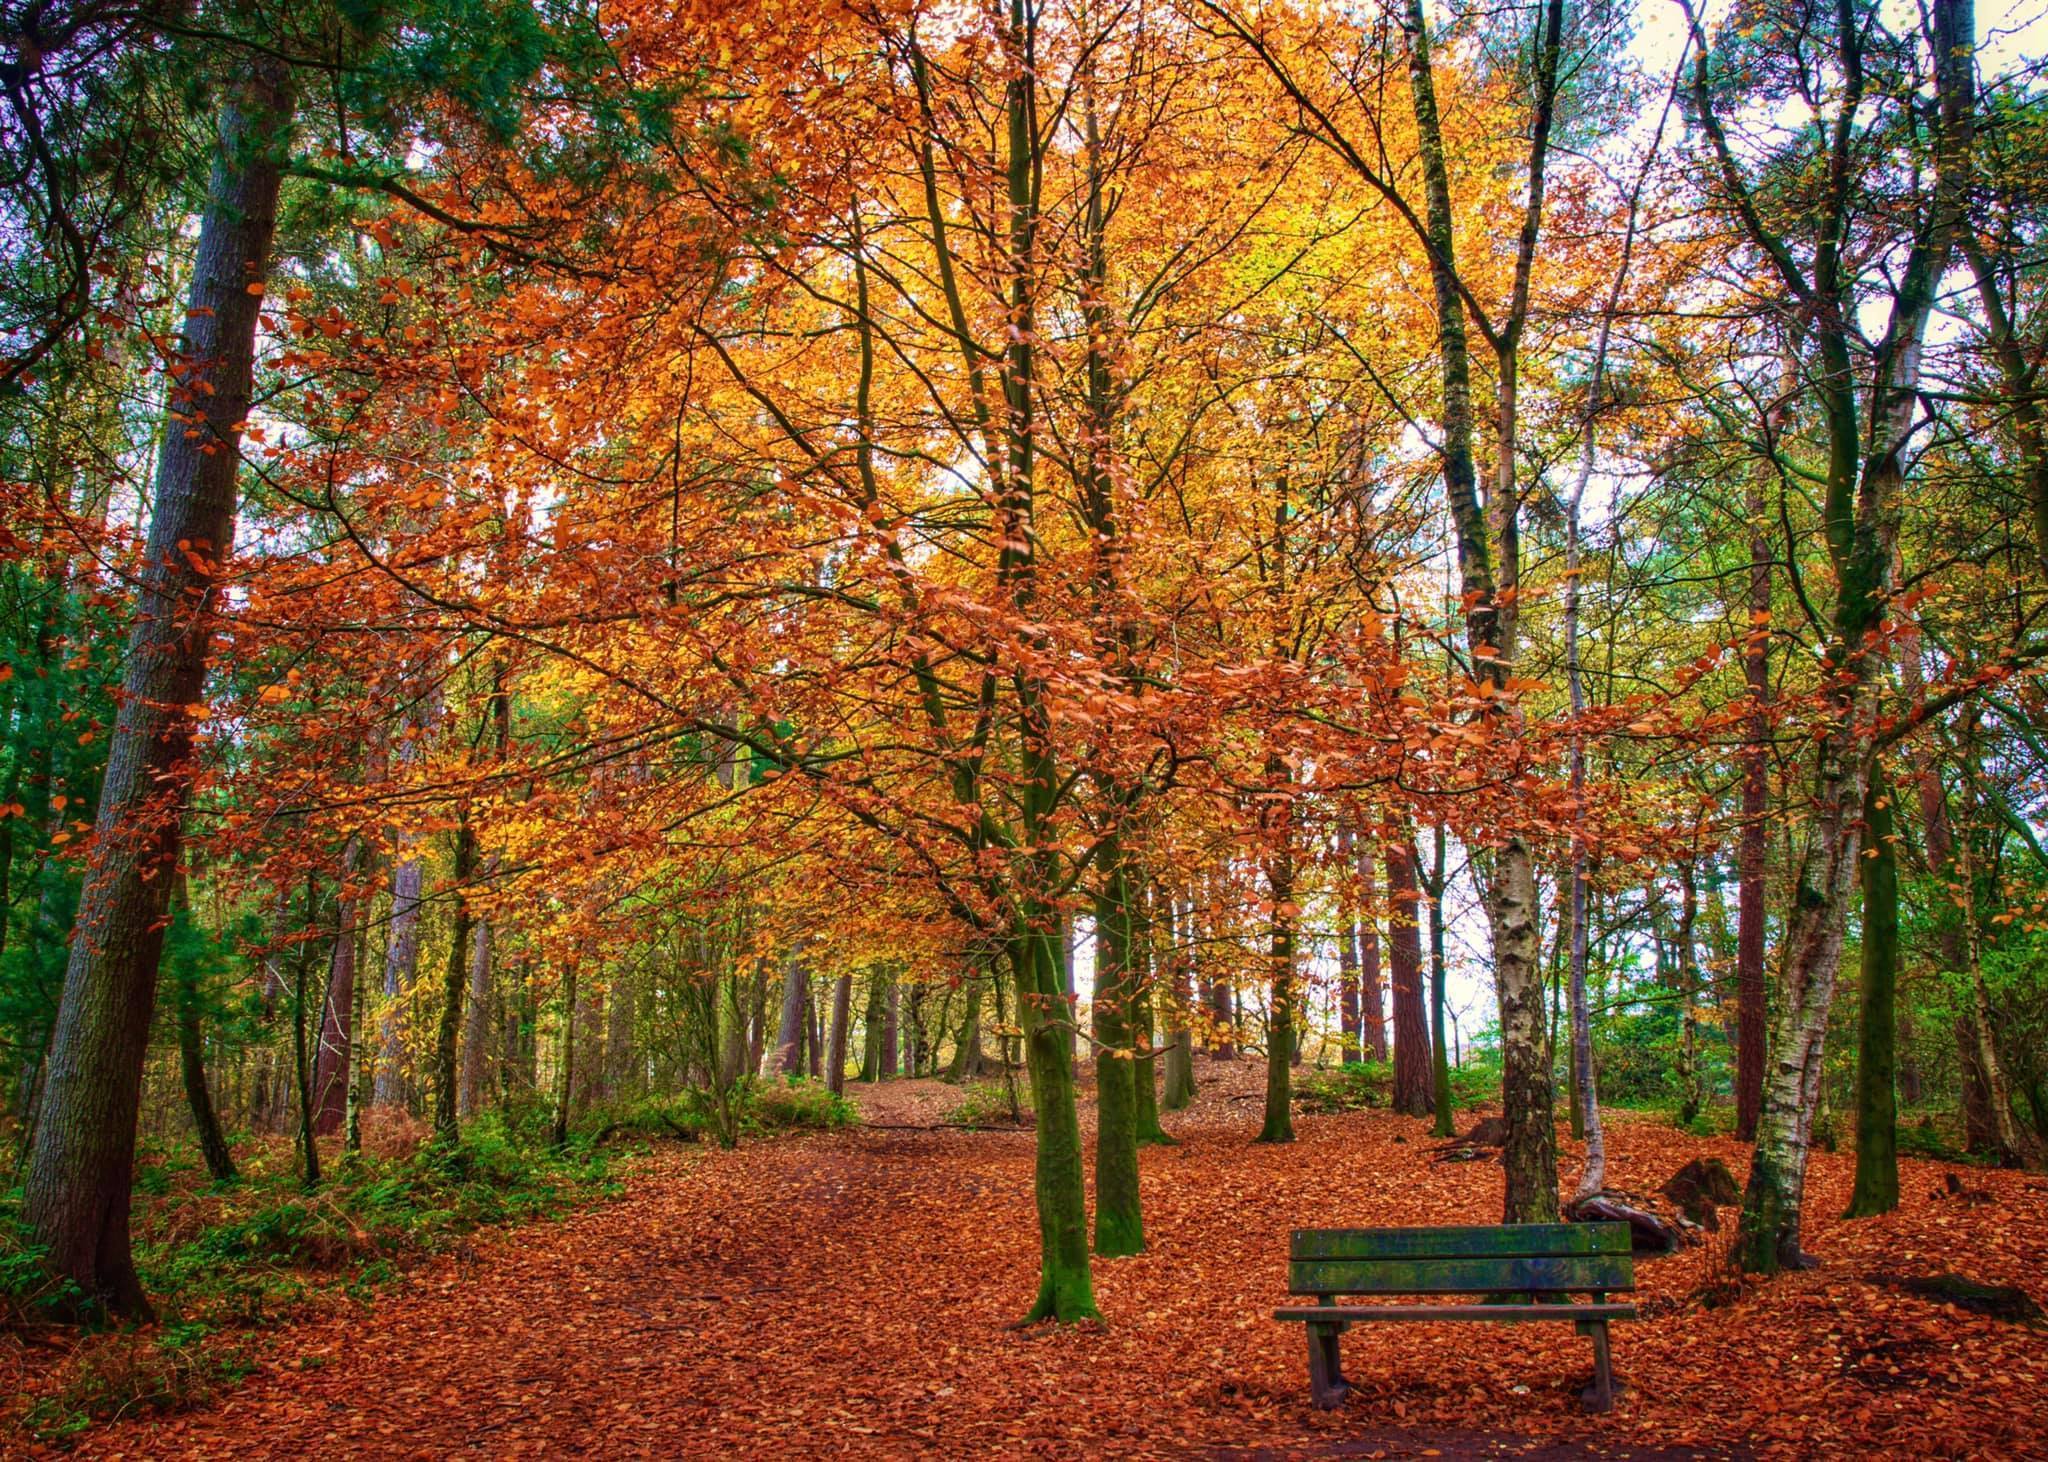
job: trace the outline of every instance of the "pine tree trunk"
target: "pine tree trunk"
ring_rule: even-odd
[[[150,1314],[130,1252],[129,1212],[139,1100],[170,888],[179,855],[195,725],[190,707],[203,698],[219,567],[232,550],[241,431],[251,402],[256,335],[293,105],[288,72],[269,59],[251,59],[221,109],[219,146],[202,220],[184,330],[184,357],[192,365],[175,386],[157,470],[154,502],[124,678],[95,824],[96,855],[82,892],[30,1147],[23,1211],[51,1271],[74,1282],[85,1304],[136,1317]]]

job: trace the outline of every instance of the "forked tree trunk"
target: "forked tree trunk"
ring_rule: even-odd
[[[1830,449],[1824,524],[1838,587],[1827,652],[1832,676],[1824,709],[1826,730],[1816,747],[1812,816],[1784,938],[1787,956],[1782,1006],[1772,1025],[1766,1088],[1736,1250],[1741,1267],[1758,1273],[1811,1264],[1802,1246],[1801,1218],[1810,1135],[1821,1094],[1822,1052],[1839,964],[1847,904],[1860,875],[1864,797],[1875,748],[1876,682],[1906,450],[1917,409],[1920,347],[1967,198],[1967,141],[1973,104],[1974,15],[1968,0],[1935,0],[1930,19],[1938,110],[1935,179],[1928,223],[1899,270],[1893,317],[1871,392],[1875,402],[1867,442],[1860,430],[1849,343],[1839,319],[1817,319]],[[1724,158],[1729,146],[1713,112],[1703,68],[1695,71],[1703,129]],[[1837,46],[1853,59],[1853,17],[1842,11]]]
[[[129,1211],[140,1088],[171,886],[181,847],[181,819],[195,728],[191,706],[203,700],[219,568],[232,550],[240,437],[251,402],[256,336],[293,106],[289,74],[280,63],[259,57],[246,63],[221,111],[219,136],[183,327],[185,370],[172,391],[117,716],[95,822],[95,854],[82,891],[30,1147],[23,1212],[51,1270],[75,1284],[83,1304],[130,1315],[150,1314],[130,1252]]]

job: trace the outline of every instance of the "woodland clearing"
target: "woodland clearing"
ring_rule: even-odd
[[[1841,1223],[1854,1159],[1816,1153],[1811,1221],[1822,1268],[1736,1290],[1727,1263],[1727,1237],[1637,1267],[1644,1318],[1616,1331],[1617,1369],[1629,1389],[1611,1417],[1586,1417],[1576,1399],[1589,1367],[1586,1344],[1563,1327],[1385,1326],[1352,1332],[1345,1357],[1359,1390],[1334,1414],[1309,1408],[1299,1329],[1269,1318],[1284,1296],[1286,1233],[1293,1225],[1488,1222],[1498,1213],[1499,1165],[1433,1161],[1427,1122],[1378,1111],[1303,1118],[1293,1149],[1253,1146],[1259,1064],[1204,1062],[1198,1103],[1170,1123],[1181,1145],[1146,1149],[1140,1163],[1152,1242],[1146,1254],[1094,1264],[1106,1324],[1009,1329],[1033,1272],[1029,1133],[848,1129],[751,1144],[731,1152],[664,1143],[631,1172],[624,1197],[551,1223],[500,1230],[421,1267],[369,1309],[316,1315],[270,1336],[255,1376],[208,1408],[114,1425],[84,1438],[82,1456],[599,1455],[1267,1456],[1680,1454],[2038,1456],[2048,1353],[2037,1330],[1935,1304],[1888,1286],[1886,1276],[1954,1270],[2048,1300],[2048,1184],[2023,1173],[1969,1171],[1976,1204],[1945,1196],[1943,1164],[1907,1160],[1898,1212]],[[1606,1131],[1617,1187],[1650,1190],[1692,1156],[1744,1161],[1741,1143],[1691,1136],[1649,1116],[1613,1111]],[[874,1122],[931,1123],[958,1095],[936,1081],[852,1088]]]

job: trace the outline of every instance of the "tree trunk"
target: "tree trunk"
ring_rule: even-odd
[[[1967,143],[1973,99],[1974,17],[1968,0],[1939,0],[1931,7],[1937,102],[1936,174],[1928,228],[1901,266],[1867,437],[1859,427],[1849,342],[1839,318],[1816,316],[1830,452],[1824,522],[1838,592],[1829,636],[1825,731],[1816,748],[1813,811],[1785,935],[1787,956],[1783,1005],[1771,1024],[1769,1069],[1736,1252],[1742,1268],[1760,1273],[1812,1264],[1801,1244],[1801,1211],[1810,1133],[1821,1095],[1822,1051],[1839,964],[1847,902],[1859,875],[1864,798],[1872,759],[1879,639],[1889,597],[1898,504],[1903,491],[1905,455],[1919,401],[1920,346],[1967,198]],[[1709,137],[1725,152],[1703,80],[1695,91]],[[1855,44],[1849,11],[1841,12],[1839,48],[1847,55]]]
[[[577,965],[573,957],[564,967],[559,998],[562,1015],[558,1051],[558,1067],[552,1126],[552,1143],[557,1148],[566,1145],[575,1077],[577,984]],[[722,1085],[731,1084],[729,1075]]]
[[[459,1036],[462,1025],[462,1002],[468,978],[471,937],[471,917],[468,905],[468,887],[473,871],[475,843],[474,830],[466,815],[461,816],[455,835],[452,889],[454,896],[452,929],[443,979],[442,1002],[437,1026],[434,1082],[435,1096],[434,1127],[437,1141],[451,1145],[459,1140]]]
[[[806,995],[807,1042],[806,1063],[809,1076],[814,1080],[821,1079],[823,1072],[824,1030],[825,1014],[816,984],[807,980]]]
[[[987,1065],[981,1042],[981,1026],[983,993],[979,977],[969,981],[964,1014],[954,1052],[946,1074],[947,1079],[954,1082],[975,1078],[982,1074]]]
[[[863,1018],[863,1052],[859,1080],[867,1084],[880,1080],[886,1069],[883,1061],[882,1046],[887,982],[879,969],[871,968],[868,975],[868,991]]]
[[[1099,1255],[1118,1256],[1142,1253],[1144,1242],[1137,1159],[1136,1087],[1130,1014],[1135,981],[1132,892],[1118,837],[1113,833],[1105,837],[1098,854],[1103,883],[1094,905],[1096,959],[1090,1030],[1095,1044],[1097,1103],[1094,1248]]]
[[[1750,626],[1742,656],[1749,707],[1743,765],[1738,871],[1736,1133],[1739,1140],[1754,1140],[1765,1073],[1767,1013],[1765,950],[1769,788],[1769,648],[1774,544],[1763,525],[1766,506],[1760,485],[1751,490],[1747,503],[1752,529],[1749,587]]]
[[[1361,1009],[1359,991],[1357,916],[1353,900],[1346,894],[1337,899],[1338,1009],[1340,1032],[1340,1060],[1348,1065],[1361,1060]],[[1338,866],[1342,869],[1351,862],[1353,838],[1349,825],[1339,826],[1337,837]]]
[[[1434,1108],[1434,1134],[1445,1139],[1454,1135],[1454,1103],[1450,1080],[1450,1062],[1445,1038],[1447,975],[1443,902],[1447,873],[1446,830],[1440,822],[1433,829],[1433,861],[1428,883],[1431,1006],[1430,1029]]]
[[[241,431],[251,401],[256,335],[293,103],[288,72],[265,57],[243,65],[220,119],[220,147],[212,172],[183,327],[186,372],[172,390],[119,707],[95,822],[95,854],[80,900],[32,1138],[23,1211],[51,1271],[74,1282],[85,1305],[136,1317],[150,1314],[130,1252],[129,1213],[140,1089],[170,888],[178,859],[195,724],[191,707],[203,697],[219,568],[232,550]]]
[[[1193,901],[1167,900],[1171,924],[1172,984],[1169,992],[1168,1043],[1163,1107],[1171,1111],[1184,1110],[1194,1099],[1193,1044],[1190,1016],[1194,998],[1191,952]]]
[[[1898,968],[1899,903],[1891,792],[1880,767],[1874,766],[1865,798],[1865,821],[1870,848],[1861,865],[1863,908],[1857,1085],[1856,1172],[1847,1217],[1870,1217],[1898,1208],[1895,994]]]
[[[406,855],[393,870],[384,976],[380,1047],[373,1086],[372,1104],[381,1107],[403,1106],[406,1100],[404,1016],[413,990],[418,960],[419,924],[424,874],[423,861],[415,854]]]
[[[1046,1319],[1065,1321],[1100,1318],[1093,1297],[1081,1148],[1068,1034],[1055,1017],[1065,1007],[1055,935],[1035,931],[1028,913],[1013,929],[1008,948],[1018,987],[1018,1009],[1037,1120],[1034,1185],[1041,1240],[1041,1276],[1038,1294],[1024,1322]],[[1047,908],[1034,911],[1051,927],[1056,927]]]
[[[309,1005],[313,944],[308,941],[300,943],[295,962],[293,1012],[294,1091],[298,1142],[303,1168],[303,1185],[310,1192],[321,1182],[320,1157],[314,1123],[314,1053],[312,1049],[318,1019]],[[305,924],[310,931],[317,919],[317,900],[311,874],[307,875]]]
[[[348,885],[360,877],[367,854],[363,838],[351,835],[343,860],[343,886],[337,896],[337,922],[321,1016],[315,1071],[315,1134],[329,1137],[342,1129],[347,1112],[357,991],[358,948],[365,898]]]
[[[217,1182],[233,1182],[238,1174],[217,1117],[205,1071],[199,992],[189,970],[176,972],[174,998],[182,1081],[196,1137],[211,1177]],[[177,875],[176,903],[189,919],[189,907],[184,886],[185,877],[182,871]]]
[[[1138,1145],[1175,1145],[1175,1140],[1162,1128],[1159,1118],[1156,999],[1158,964],[1153,908],[1157,901],[1149,884],[1144,895],[1133,890],[1136,900],[1133,927],[1131,975],[1134,982],[1131,1031],[1135,1049],[1140,1053],[1134,1063],[1134,1123]]]
[[[774,1046],[764,1052],[758,1074],[764,1078],[779,1074],[793,1076],[801,1073],[801,1046],[807,983],[807,973],[799,951],[793,950],[786,955],[779,1024]]]
[[[472,1116],[483,1108],[489,1058],[492,1004],[492,921],[488,915],[475,919],[469,955],[469,975],[461,1079],[461,1111]],[[493,882],[497,871],[497,855],[493,852],[484,862],[484,883]]]
[[[1361,1028],[1364,1048],[1375,1061],[1387,1062],[1389,1054],[1384,1008],[1381,943],[1376,910],[1378,899],[1375,865],[1370,841],[1359,841],[1357,853],[1357,865],[1362,897],[1358,920],[1360,977],[1361,985]]]
[[[829,1090],[836,1095],[844,1095],[852,978],[850,973],[843,973],[835,980],[824,1077]]]
[[[896,1075],[898,1070],[899,1021],[900,1017],[900,981],[891,975],[887,983],[885,1003],[885,1014],[880,1046],[880,1071],[878,1079]]]
[[[1269,974],[1271,998],[1267,1046],[1267,1073],[1264,1120],[1257,1142],[1267,1143],[1294,1141],[1291,1117],[1292,1085],[1291,1066],[1296,1038],[1295,952],[1298,911],[1294,901],[1294,860],[1289,842],[1291,828],[1283,824],[1279,834],[1280,846],[1272,855],[1266,872],[1272,909],[1269,919]],[[1268,761],[1269,780],[1276,774],[1272,761]],[[1280,814],[1291,821],[1291,813]]]
[[[1385,856],[1389,888],[1388,932],[1394,1021],[1394,1110],[1408,1116],[1430,1115],[1435,1106],[1429,1028],[1423,1005],[1420,932],[1416,922],[1420,895],[1411,834],[1404,827],[1386,847]]]

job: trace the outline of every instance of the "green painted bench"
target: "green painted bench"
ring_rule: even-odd
[[[1608,1330],[1610,1321],[1636,1318],[1635,1305],[1608,1301],[1609,1294],[1634,1290],[1629,1225],[1616,1222],[1425,1228],[1297,1230],[1291,1236],[1289,1293],[1316,1297],[1316,1305],[1277,1309],[1276,1320],[1307,1325],[1311,1395],[1317,1408],[1336,1407],[1350,1388],[1339,1365],[1340,1335],[1352,1324],[1386,1321],[1428,1322],[1469,1320],[1502,1323],[1569,1320],[1594,1343],[1595,1379],[1582,1397],[1592,1411],[1611,1410],[1614,1396]],[[1455,1304],[1339,1304],[1340,1296],[1484,1296],[1483,1302]]]

